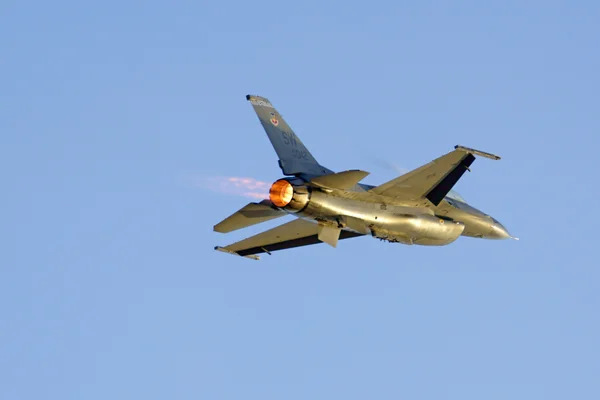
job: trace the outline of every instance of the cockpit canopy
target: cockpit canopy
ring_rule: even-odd
[[[446,196],[451,199],[452,199],[466,203],[466,201],[460,194],[453,190],[450,190]]]

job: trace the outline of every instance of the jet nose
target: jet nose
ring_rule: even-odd
[[[497,239],[506,239],[510,238],[510,235],[504,226],[498,222],[495,222],[491,225],[490,238]]]
[[[492,223],[490,232],[489,237],[493,239],[507,239],[509,238],[517,240],[519,239],[511,236],[507,230],[500,222],[495,219],[491,218],[493,219],[493,223]]]

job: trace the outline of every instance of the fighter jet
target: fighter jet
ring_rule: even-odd
[[[452,188],[469,168],[477,156],[499,160],[496,155],[457,145],[454,150],[416,169],[378,186],[359,183],[370,173],[360,170],[331,171],[319,163],[267,98],[247,94],[246,99],[251,103],[279,159],[279,165],[284,176],[271,185],[267,199],[249,204],[213,227],[215,232],[227,233],[288,215],[296,217],[292,221],[224,247],[216,246],[215,250],[258,260],[258,254],[265,253],[271,255],[274,251],[321,243],[336,247],[339,240],[365,236],[369,236],[393,243],[412,245],[439,246],[448,245],[462,236],[486,239],[514,239],[499,221],[470,205]]]

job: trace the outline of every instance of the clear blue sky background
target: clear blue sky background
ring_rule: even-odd
[[[598,174],[600,5],[593,1],[450,1],[386,2],[110,1],[101,2],[4,0],[0,6],[0,171],[2,181],[0,255],[0,398],[5,399],[455,399],[592,399],[600,394],[600,306],[598,258]],[[398,174],[381,166],[384,161],[406,168],[416,167],[461,144],[500,154],[501,162],[478,159],[456,188],[470,203],[500,219],[520,241],[493,242],[462,238],[448,247],[428,248],[388,244],[366,238],[343,241],[337,250],[322,245],[276,253],[257,262],[214,252],[213,245],[226,245],[262,228],[222,235],[211,231],[213,225],[248,202],[245,198],[200,189],[193,180],[215,176],[245,176],[270,182],[280,177],[275,155],[245,96],[249,93],[268,96],[321,163],[335,170],[359,168],[372,172],[365,183],[380,183]]]

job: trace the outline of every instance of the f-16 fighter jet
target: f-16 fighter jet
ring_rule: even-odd
[[[279,166],[285,176],[271,184],[268,200],[250,203],[213,227],[216,232],[226,233],[288,215],[296,217],[292,221],[225,247],[216,246],[216,250],[258,260],[257,254],[321,243],[336,247],[339,240],[364,236],[370,236],[393,243],[412,245],[442,246],[452,243],[460,236],[488,239],[514,239],[499,221],[470,205],[451,189],[469,168],[477,156],[498,160],[499,156],[462,146],[455,146],[454,150],[416,169],[378,186],[373,186],[360,183],[369,173],[361,170],[332,171],[320,164],[269,101],[263,97],[247,95],[246,99],[251,103],[279,159]]]

